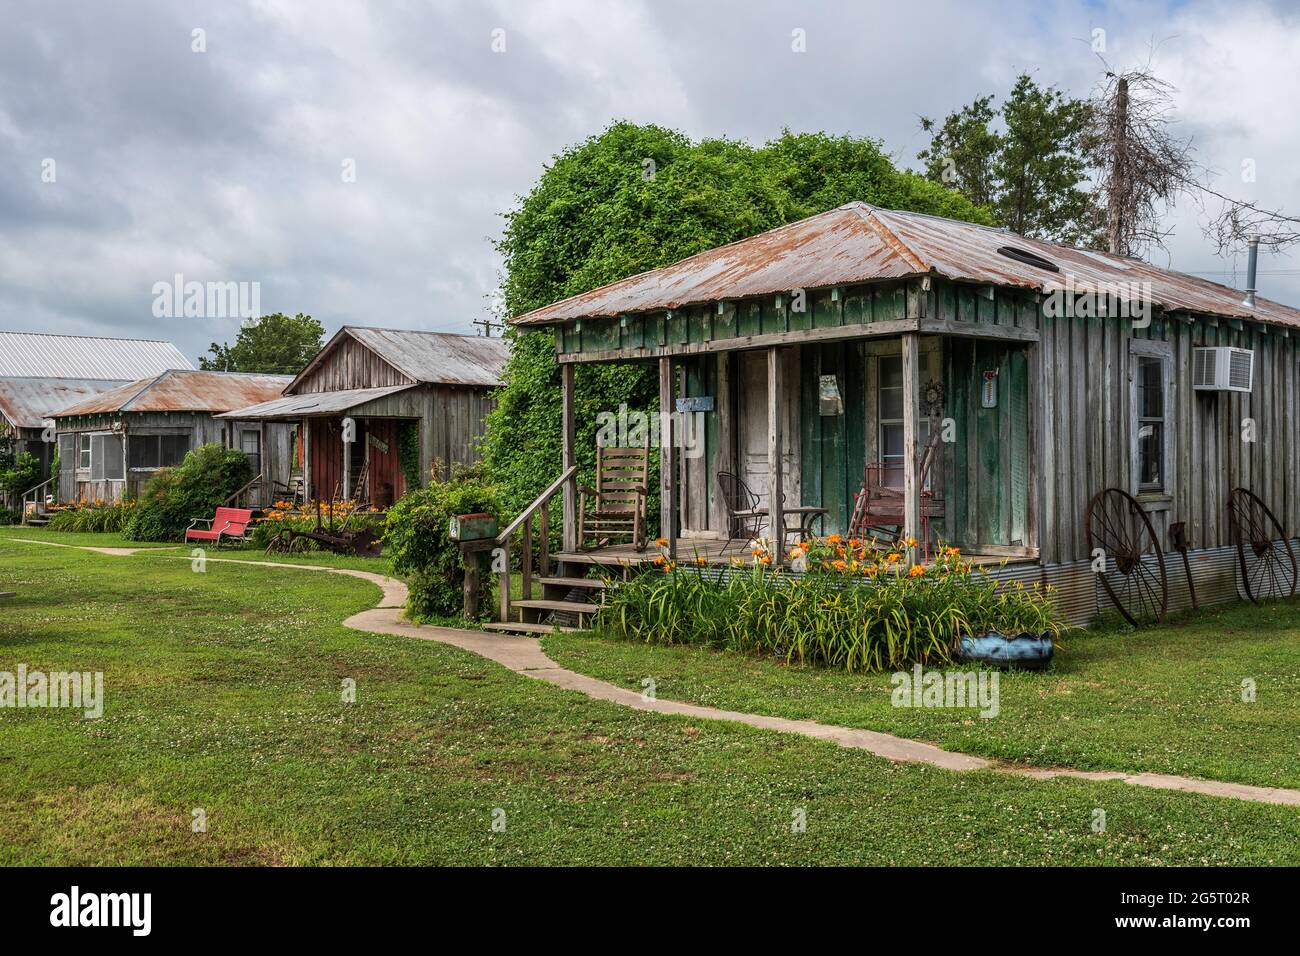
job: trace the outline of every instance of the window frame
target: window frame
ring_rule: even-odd
[[[89,432],[80,432],[78,439],[78,463],[76,471],[91,471],[93,464],[93,441],[92,443],[93,433]]]
[[[238,430],[239,450],[248,458],[254,475],[260,475],[262,471],[261,465],[262,459],[262,434],[260,429],[254,428],[243,428]],[[256,450],[250,453],[245,446],[245,440],[250,437],[256,441]]]
[[[903,456],[894,455],[886,456],[884,452],[884,428],[888,425],[902,427],[903,418],[882,418],[881,413],[881,396],[883,391],[897,389],[901,397],[904,385],[884,387],[880,367],[882,360],[895,359],[901,362],[902,354],[901,340],[867,343],[868,371],[867,382],[868,444],[867,459],[885,466],[883,473],[887,476],[897,475],[897,484],[885,477],[886,487],[901,489],[903,485]],[[918,397],[918,402],[923,397],[927,377],[942,379],[942,351],[938,340],[923,339],[920,350],[921,393]],[[930,439],[931,419],[922,413],[918,421],[918,440],[922,449]],[[928,490],[932,487],[933,475],[929,475],[923,490]],[[896,460],[898,464],[891,468],[890,463]]]
[[[1173,437],[1176,412],[1176,396],[1173,372],[1173,352],[1171,343],[1157,340],[1129,339],[1129,407],[1128,420],[1130,452],[1130,488],[1136,498],[1151,501],[1170,500],[1175,486]],[[1160,484],[1143,484],[1140,480],[1141,470],[1140,431],[1144,421],[1159,422],[1161,426],[1160,465]],[[1142,359],[1160,361],[1161,408],[1162,414],[1159,418],[1142,415],[1141,384],[1139,370]]]

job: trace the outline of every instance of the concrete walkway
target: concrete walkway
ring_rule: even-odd
[[[933,745],[874,731],[720,709],[669,700],[648,699],[639,693],[561,667],[545,654],[539,641],[530,638],[473,630],[414,624],[402,616],[408,592],[404,582],[374,572],[321,566],[207,557],[207,562],[260,565],[341,574],[368,581],[379,587],[383,595],[380,605],[347,618],[343,625],[355,630],[441,642],[474,653],[524,676],[636,710],[726,721],[833,742],[846,748],[863,750],[895,762],[920,763],[955,772],[984,769],[1040,780],[1064,778],[1094,781],[1118,781],[1132,785],[1272,804],[1300,806],[1300,790],[1264,787],[1145,772],[1087,771],[1065,768],[1031,768],[949,751]],[[154,548],[105,548],[66,545],[31,539],[8,538],[2,539],[121,555],[163,550]],[[190,560],[189,556],[163,555],[175,559]]]

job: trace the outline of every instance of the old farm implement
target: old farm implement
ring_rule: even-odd
[[[1107,488],[1092,498],[1086,513],[1086,533],[1087,547],[1100,583],[1121,615],[1131,624],[1158,622],[1163,619],[1168,603],[1168,590],[1164,558],[1153,527],[1143,508],[1132,496],[1117,488]]]
[[[1266,599],[1294,596],[1296,590],[1297,562],[1290,542],[1281,524],[1261,499],[1247,488],[1237,487],[1229,493],[1227,505],[1229,534],[1237,551],[1245,594],[1254,604]]]
[[[359,514],[359,504],[355,502],[340,519],[336,513],[338,509],[335,500],[331,500],[328,509],[328,524],[322,510],[322,502],[318,499],[316,503],[316,524],[313,530],[302,530],[290,527],[283,528],[270,539],[266,550],[268,554],[275,552],[292,553],[308,550],[312,543],[321,548],[335,553],[371,556],[380,556],[382,548],[379,536],[369,527],[349,528],[348,523]]]

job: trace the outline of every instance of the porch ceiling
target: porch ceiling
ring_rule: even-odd
[[[342,390],[292,395],[214,416],[221,419],[248,420],[296,420],[301,418],[331,416],[348,413],[378,399],[417,387],[416,383],[403,385],[374,388]]]

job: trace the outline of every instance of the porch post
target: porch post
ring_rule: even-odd
[[[919,334],[912,332],[902,334],[902,347],[904,450],[904,537],[920,540],[920,496],[918,451],[920,410],[919,405]],[[917,559],[917,548],[909,548],[907,554],[908,564],[915,564]]]
[[[310,502],[312,498],[310,460],[311,456],[310,441],[310,418],[305,418],[301,421],[302,451],[302,464],[304,499],[304,503]]]
[[[575,409],[574,364],[567,363],[560,366],[562,390],[562,470],[566,471],[575,464]],[[577,530],[578,524],[576,478],[565,483],[563,487],[563,550],[574,551],[578,549]]]
[[[343,464],[342,487],[342,496],[345,501],[351,499],[351,461],[352,443],[346,440],[346,423],[341,434],[343,447]]]
[[[661,510],[660,535],[667,539],[670,560],[676,560],[678,531],[677,523],[678,503],[677,459],[674,429],[674,365],[672,357],[662,357],[659,361],[660,431],[660,478]]]
[[[784,535],[783,484],[783,409],[784,403],[781,352],[777,347],[770,347],[767,354],[768,434],[768,452],[769,490],[768,497],[769,525],[774,553],[773,560],[776,565],[783,563],[785,555]]]

